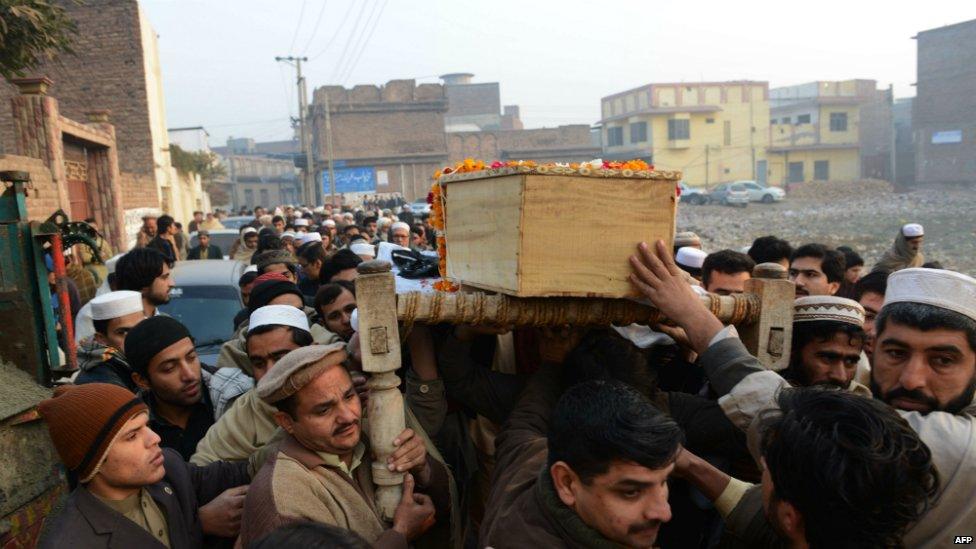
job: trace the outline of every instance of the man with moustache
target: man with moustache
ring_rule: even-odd
[[[200,362],[191,335],[184,325],[175,319],[167,316],[157,316],[145,320],[131,329],[125,339],[125,353],[133,372],[133,380],[142,390],[142,397],[148,407],[150,428],[160,436],[162,447],[177,450],[184,460],[189,460],[199,442],[214,423],[214,411],[208,388],[204,386]]]
[[[930,450],[941,484],[935,504],[909,529],[902,541],[906,547],[949,546],[958,533],[976,524],[976,453],[976,406],[973,401],[976,394],[976,279],[956,272],[936,269],[910,268],[892,273],[888,278],[884,305],[875,323],[876,340],[870,386],[874,397],[894,407]],[[631,261],[633,267],[632,282],[665,316],[684,328],[714,389],[721,397],[719,401],[729,419],[753,436],[752,422],[767,410],[776,409],[776,394],[789,385],[780,374],[766,369],[746,351],[734,327],[724,327],[687,286],[663,243],[657,242],[655,254],[643,243]]]
[[[835,295],[844,279],[845,271],[844,254],[820,244],[806,244],[797,249],[790,258],[789,278],[796,286],[796,297],[815,295]]]
[[[216,463],[206,467],[187,465],[174,450],[160,448],[160,438],[148,425],[147,406],[131,392],[114,384],[93,383],[58,388],[53,398],[41,402],[38,411],[47,424],[51,440],[70,476],[78,482],[60,510],[50,518],[38,545],[44,549],[66,547],[145,547],[198,548],[203,546],[203,534],[236,537],[235,519],[239,527],[240,515],[233,512],[235,504],[239,507],[249,482],[248,463]]]
[[[854,380],[866,336],[863,329],[864,309],[856,301],[832,296],[809,296],[795,299],[790,365],[782,373],[783,377],[796,386],[825,385],[870,395],[868,388]]]
[[[266,403],[277,408],[273,418],[286,434],[277,451],[265,464],[257,475],[246,499],[240,542],[244,547],[280,526],[298,521],[313,521],[348,529],[360,535],[374,547],[405,547],[425,534],[433,525],[448,526],[451,521],[450,475],[443,463],[429,457],[421,434],[407,428],[394,439],[395,450],[387,462],[388,470],[404,473],[403,494],[390,526],[383,521],[375,507],[373,474],[368,441],[361,424],[363,410],[351,378],[342,363],[346,358],[343,343],[304,347],[287,353],[258,383],[257,394]],[[415,488],[429,495],[414,493]]]

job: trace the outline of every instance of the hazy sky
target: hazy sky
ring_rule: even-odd
[[[414,78],[421,82],[439,82],[437,75],[452,72],[474,72],[476,82],[501,82],[502,104],[519,104],[526,128],[598,121],[600,97],[651,82],[751,79],[769,81],[772,87],[812,81],[860,78],[878,79],[879,86],[894,84],[897,97],[914,95],[916,43],[910,38],[919,31],[976,18],[973,2],[934,0],[906,7],[890,2],[859,0],[822,0],[811,3],[703,0],[697,2],[502,0],[140,0],[159,37],[169,127],[204,125],[211,135],[211,146],[223,145],[227,136],[252,137],[260,141],[286,139],[291,135],[288,118],[297,114],[293,67],[274,61],[276,55],[306,55],[309,90],[325,84],[382,84],[391,79]]]

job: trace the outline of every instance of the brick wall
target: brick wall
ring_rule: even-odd
[[[137,208],[159,208],[159,199],[154,178],[150,175],[143,175],[124,172],[120,174],[120,184],[122,191],[123,208],[127,210]]]
[[[469,157],[487,160],[506,159],[518,159],[546,161],[575,162],[590,160],[600,155],[600,149],[591,144],[589,126],[582,124],[546,128],[523,130],[508,130],[473,132],[459,132],[448,134],[448,144],[450,161],[455,162]]]
[[[29,192],[26,202],[29,219],[33,221],[42,221],[48,219],[58,208],[68,211],[68,204],[60,204],[58,190],[55,184],[50,171],[41,160],[27,157],[12,155],[0,155],[0,171],[24,171],[30,173],[32,188]]]
[[[59,100],[61,113],[68,118],[85,121],[85,112],[100,109],[111,110],[111,121],[116,127],[119,162],[121,171],[152,175],[154,166],[140,28],[137,0],[86,0],[82,4],[66,0],[57,0],[77,23],[78,31],[73,47],[76,53],[37,69],[32,75],[46,75],[54,81],[50,94]],[[16,88],[4,81],[0,81],[0,132],[5,152],[15,151],[9,111],[9,98],[17,94]]]

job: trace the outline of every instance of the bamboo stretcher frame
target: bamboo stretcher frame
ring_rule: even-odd
[[[474,293],[426,293],[414,292],[397,295],[391,265],[383,261],[370,261],[359,264],[356,288],[363,370],[372,374],[369,384],[371,390],[368,408],[370,423],[369,440],[377,459],[372,464],[376,504],[385,520],[390,521],[401,498],[403,473],[390,473],[385,462],[394,450],[393,441],[405,428],[404,401],[399,389],[400,380],[396,373],[400,366],[401,351],[399,328],[401,321],[408,326],[415,322],[430,323],[480,324],[504,326],[583,326],[645,324],[651,326],[669,322],[655,308],[629,300],[593,298],[517,298],[499,294]],[[786,279],[786,270],[779,264],[764,263],[756,267],[742,294],[729,296],[703,295],[702,301],[723,323],[735,325],[746,348],[769,369],[781,370],[789,364],[795,286]]]

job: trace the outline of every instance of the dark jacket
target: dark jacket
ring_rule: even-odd
[[[547,470],[548,452],[546,434],[551,413],[559,395],[559,382],[553,370],[547,367],[537,373],[529,383],[502,432],[496,440],[496,462],[484,518],[481,526],[479,546],[500,549],[532,547],[537,548],[582,548],[611,547],[612,543],[586,524],[555,495]]]
[[[163,448],[165,475],[161,481],[147,487],[149,494],[164,512],[167,518],[169,535],[172,549],[203,547],[203,536],[198,516],[198,507],[207,503],[227,489],[249,483],[248,462],[216,462],[205,467],[200,467],[185,463],[177,452]],[[42,549],[70,547],[79,549],[96,548],[135,548],[146,549],[163,547],[151,534],[103,503],[83,485],[77,487],[69,496],[62,510],[55,516],[37,546]]]
[[[146,247],[155,249],[164,255],[163,256],[171,263],[176,261],[176,254],[173,245],[167,240],[159,236],[157,236],[148,242]]]
[[[223,259],[223,254],[219,247],[213,245],[209,245],[206,250],[206,256],[201,258],[202,250],[201,246],[197,246],[190,249],[187,255],[186,259],[190,260],[207,259],[216,259],[218,260]]]

